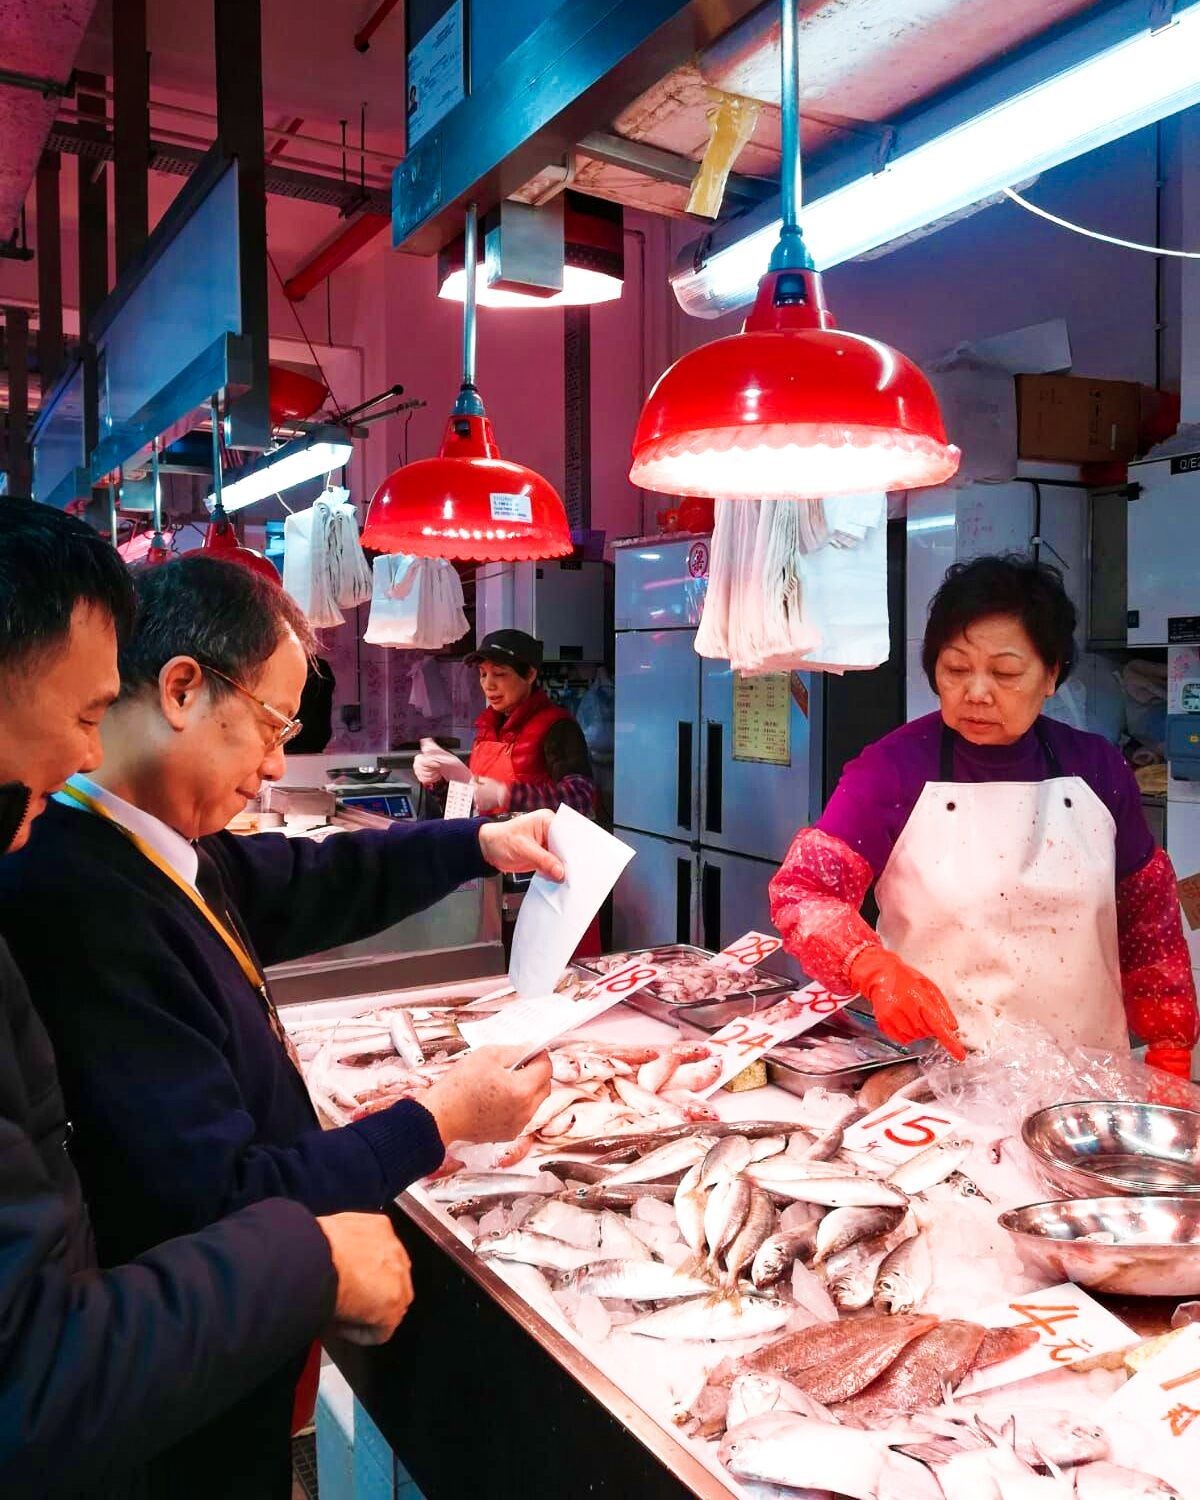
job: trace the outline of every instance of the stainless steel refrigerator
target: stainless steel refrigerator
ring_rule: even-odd
[[[707,576],[707,542],[690,538],[618,547],[616,554],[615,598],[616,652],[614,831],[637,851],[614,894],[614,946],[626,948],[678,941],[719,949],[749,929],[771,931],[767,885],[796,832],[822,804],[820,754],[821,683],[807,674],[794,674],[788,684],[786,749],[780,752],[782,713],[777,713],[775,749],[788,763],[770,764],[744,758],[749,734],[743,721],[738,727],[739,744],[735,746],[734,675],[728,663],[702,659],[693,650]]]

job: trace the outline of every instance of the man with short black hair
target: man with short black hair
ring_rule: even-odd
[[[0,942],[0,1487],[4,1496],[141,1493],[141,1463],[226,1407],[306,1346],[335,1315],[386,1339],[412,1298],[407,1259],[383,1216],[351,1214],[316,1221],[302,1206],[273,1197],[101,1274],[97,1264],[51,1046],[8,949]],[[34,821],[70,775],[101,764],[100,722],[119,689],[115,651],[133,620],[133,593],[126,571],[111,547],[83,523],[30,502],[0,499],[0,851],[26,845]],[[40,908],[31,919],[43,942],[63,941],[71,928],[71,912]],[[86,987],[69,1001],[86,1003]]]
[[[120,653],[121,695],[104,723],[104,765],[93,777],[74,777],[52,803],[28,848],[0,873],[0,926],[13,946],[56,1047],[67,1101],[77,1125],[76,1159],[91,1203],[100,1260],[110,1262],[263,1198],[282,1194],[319,1213],[378,1208],[439,1165],[451,1141],[509,1141],[518,1135],[549,1090],[550,1065],[545,1053],[513,1072],[516,1049],[477,1048],[428,1089],[335,1130],[321,1130],[263,977],[268,966],[365,938],[495,869],[564,874],[546,846],[548,811],[504,823],[458,820],[338,833],[320,842],[270,832],[241,838],[222,831],[266,782],[284,774],[283,746],[293,735],[313,637],[304,617],[284,591],[233,564],[196,556],[138,573],[136,622]],[[266,1500],[286,1492],[287,1439],[303,1358],[283,1365],[250,1398],[156,1462],[154,1478],[164,1492]],[[33,914],[49,905],[72,914],[72,942],[49,942],[34,929]]]

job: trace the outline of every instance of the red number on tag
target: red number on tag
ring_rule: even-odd
[[[725,950],[724,956],[736,959],[740,963],[749,967],[756,966],[779,950],[782,945],[781,940],[762,935],[750,935]]]
[[[827,991],[804,997],[803,1002],[805,1008],[818,1015],[825,1015],[837,1012],[842,1006],[844,1002]]]
[[[1024,1321],[1013,1326],[1036,1328],[1041,1335],[1056,1335],[1056,1325],[1079,1317],[1079,1308],[1073,1305],[1059,1306],[1040,1306],[1033,1304],[1012,1303],[1010,1309],[1023,1317]]]
[[[919,1115],[904,1121],[896,1129],[889,1128],[884,1131],[884,1136],[895,1144],[907,1148],[914,1148],[932,1145],[937,1141],[937,1133],[929,1128],[925,1122],[949,1126],[950,1122],[944,1119],[930,1115]],[[908,1132],[907,1136],[900,1132]]]
[[[636,967],[621,973],[614,974],[602,987],[603,990],[613,994],[621,994],[628,993],[649,982],[655,978],[658,970],[647,967]]]

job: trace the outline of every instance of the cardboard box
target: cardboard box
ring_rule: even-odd
[[[1141,391],[1138,383],[1089,379],[1081,376],[1050,374],[1016,375],[1018,434],[1018,450],[1020,458],[1071,463],[1094,463],[1131,459],[1138,453],[1141,412]]]

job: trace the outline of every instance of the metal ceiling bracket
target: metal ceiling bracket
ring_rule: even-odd
[[[1155,33],[1165,29],[1173,23],[1175,5],[1173,0],[1150,0],[1149,11],[1149,27],[1151,32]]]
[[[690,188],[699,169],[699,164],[690,157],[642,142],[631,140],[613,133],[599,132],[588,133],[578,143],[578,150],[587,157],[605,164],[629,169],[653,180],[671,183]],[[726,186],[726,199],[744,204],[756,204],[773,195],[776,186],[771,182],[731,173]]]
[[[875,153],[874,173],[878,174],[886,169],[895,153],[898,137],[896,129],[890,126],[884,126],[881,132]]]
[[[0,86],[21,88],[42,94],[45,98],[66,97],[72,95],[75,87],[73,74],[65,83],[54,79],[0,68]]]

